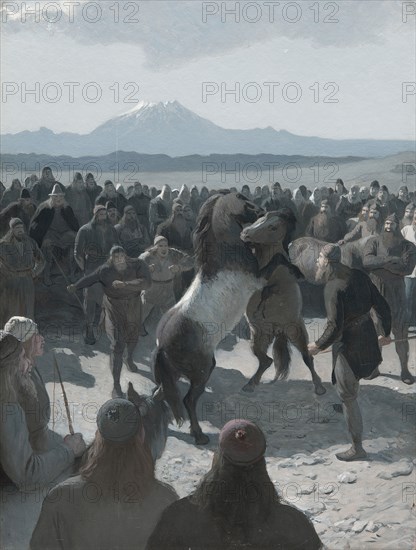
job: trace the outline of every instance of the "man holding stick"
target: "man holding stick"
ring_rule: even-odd
[[[364,459],[367,455],[362,445],[363,424],[360,410],[357,400],[360,379],[367,377],[378,367],[382,360],[380,346],[390,342],[391,318],[390,307],[366,274],[359,270],[351,269],[341,263],[341,251],[339,246],[330,243],[322,249],[317,261],[318,266],[316,281],[325,283],[324,296],[327,315],[327,322],[322,336],[315,342],[308,345],[310,354],[315,355],[332,344],[333,362],[332,382],[336,385],[336,389],[342,402],[344,415],[352,440],[351,448],[336,455],[339,460],[348,461]],[[372,307],[380,322],[384,334],[378,338],[370,313]]]

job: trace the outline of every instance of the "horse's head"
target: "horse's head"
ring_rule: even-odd
[[[259,207],[242,194],[237,192],[238,193],[229,193],[221,196],[217,203],[217,213],[222,211],[223,215],[229,216],[242,227],[246,224],[255,222],[265,211],[260,207]]]
[[[255,244],[281,244],[285,237],[287,230],[287,223],[285,219],[280,216],[278,212],[268,212],[251,225],[244,228],[240,236],[243,242]]]

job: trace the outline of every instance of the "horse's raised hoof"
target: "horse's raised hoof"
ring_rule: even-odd
[[[191,432],[191,435],[194,437],[196,446],[197,445],[204,445],[208,444],[210,440],[208,436],[205,434],[201,432],[197,434],[196,434],[193,432]]]
[[[250,384],[251,383],[247,383],[246,385],[242,387],[242,391],[249,393],[253,393],[255,389],[255,386]]]
[[[326,393],[326,389],[322,384],[319,384],[315,385],[315,394],[320,395],[322,395]]]

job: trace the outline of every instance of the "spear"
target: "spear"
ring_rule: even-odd
[[[58,363],[56,358],[55,353],[53,353],[54,361],[54,365],[58,376],[62,391],[65,407],[68,421],[69,431],[71,435],[74,435],[74,431],[70,413],[70,411],[67,397],[60,372]]]

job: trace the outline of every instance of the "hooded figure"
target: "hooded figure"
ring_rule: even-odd
[[[104,188],[102,192],[98,195],[95,201],[95,205],[101,205],[105,206],[108,201],[110,201],[114,204],[117,209],[120,216],[123,215],[124,209],[127,204],[127,200],[121,193],[117,192],[112,181],[106,180],[104,183]]]
[[[50,167],[44,167],[42,170],[41,178],[35,183],[31,191],[31,194],[33,199],[37,205],[47,200],[51,193],[55,184],[58,184],[61,190],[61,192],[65,193],[65,186],[59,182],[56,181],[54,176]]]
[[[320,213],[312,218],[306,230],[306,236],[313,237],[322,241],[333,243],[338,242],[344,236],[345,228],[339,219],[331,214],[329,202],[328,200],[322,200],[321,203]]]
[[[140,224],[144,225],[147,231],[149,231],[149,217],[150,197],[144,193],[142,184],[139,182],[134,183],[134,192],[132,196],[128,199],[128,204],[133,206],[138,218]]]
[[[80,172],[76,172],[74,176],[73,181],[67,188],[65,196],[66,200],[71,207],[80,226],[85,225],[90,220],[92,215],[93,203],[91,203],[89,194],[87,193],[84,181]]]
[[[99,196],[102,191],[103,190],[101,186],[97,185],[97,184],[94,177],[92,173],[88,173],[86,176],[85,181],[85,189],[89,197],[91,205],[95,205],[96,198]]]
[[[161,192],[155,198],[151,200],[149,210],[149,214],[150,230],[151,236],[156,234],[157,227],[163,222],[169,218],[171,211],[172,206],[171,199],[171,190],[169,185],[164,185]]]
[[[193,252],[192,232],[191,228],[184,216],[183,211],[183,205],[178,202],[173,204],[172,213],[168,220],[158,226],[156,234],[161,235],[166,238],[170,246],[190,254]]]
[[[0,202],[0,210],[6,208],[9,204],[17,201],[20,197],[21,191],[22,191],[22,187],[21,183],[19,179],[13,179],[12,183],[10,188],[5,191],[2,198]]]
[[[151,241],[147,230],[145,226],[139,222],[137,215],[133,206],[129,205],[124,208],[124,214],[119,223],[115,227],[118,235],[119,241],[130,257],[137,257],[147,249]]]
[[[190,203],[190,192],[186,184],[183,184],[179,192],[178,198],[184,205]]]
[[[350,218],[356,217],[360,212],[362,208],[362,201],[360,195],[360,189],[358,185],[353,185],[347,195],[340,198],[338,203],[335,208],[335,213],[345,222]]]

